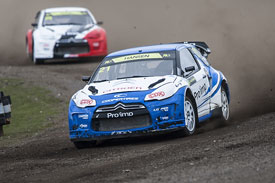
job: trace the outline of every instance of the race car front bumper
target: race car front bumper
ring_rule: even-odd
[[[50,40],[52,41],[41,40],[37,41],[34,54],[35,59],[46,59],[44,60],[52,59],[56,59],[77,58],[89,57],[98,56],[103,56],[107,55],[107,44],[105,39],[70,39],[66,40],[60,40],[56,41]]]
[[[183,105],[180,104],[184,101],[184,96],[180,94],[161,101],[154,101],[142,102],[142,100],[135,103],[128,101],[123,102],[123,107],[118,107],[119,103],[114,103],[107,106],[101,106],[82,108],[78,108],[71,99],[69,110],[69,123],[70,137],[71,141],[84,141],[119,138],[140,136],[154,134],[176,130],[185,127],[184,112]],[[134,107],[133,105],[145,106],[133,109],[129,109],[128,106]],[[111,112],[110,111],[114,108],[120,108]],[[104,108],[109,110],[108,112],[104,112]]]

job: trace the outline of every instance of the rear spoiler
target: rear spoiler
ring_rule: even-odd
[[[205,42],[193,41],[190,41],[186,42],[176,42],[175,44],[181,43],[186,44],[191,44],[195,46],[200,52],[203,56],[207,58],[208,56],[211,52],[210,48],[208,46]]]
[[[183,42],[187,44],[191,44],[193,45],[200,51],[203,56],[207,58],[208,56],[211,52],[210,48],[208,46],[205,42],[191,41],[187,41],[189,42]]]

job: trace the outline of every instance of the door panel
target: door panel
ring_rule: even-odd
[[[210,111],[210,104],[209,93],[210,89],[209,82],[208,78],[204,70],[205,69],[200,69],[200,71],[199,71],[189,78],[188,79],[188,80],[192,79],[193,80],[195,79],[196,83],[195,81],[194,84],[190,86],[194,97],[196,101],[198,110],[198,116],[200,117],[205,115],[209,113]]]

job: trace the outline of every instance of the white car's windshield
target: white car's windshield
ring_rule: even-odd
[[[175,58],[175,52],[160,52],[158,53],[148,53],[131,55],[115,57],[111,58],[105,58],[103,62],[96,72],[92,82],[100,82],[113,80],[120,79],[140,77],[161,76],[174,74]]]
[[[75,11],[71,12],[69,11],[66,11],[62,12],[58,12],[46,13],[43,20],[43,26],[62,25],[84,25],[91,24],[93,23],[92,19],[88,13],[89,12],[83,11]]]

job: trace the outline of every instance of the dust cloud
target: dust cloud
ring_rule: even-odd
[[[275,99],[274,95],[275,87],[275,50],[275,23],[274,0],[207,0],[209,1],[201,0],[192,1],[182,0],[109,0],[0,0],[0,65],[25,65],[29,63],[26,58],[25,49],[25,35],[31,24],[37,11],[45,8],[63,6],[77,6],[89,8],[98,20],[104,21],[103,27],[107,30],[109,52],[131,47],[161,43],[193,40],[206,41],[212,50],[212,53],[209,58],[212,65],[223,72],[228,78],[231,90],[232,102],[231,106],[234,116],[247,116],[256,115],[272,111],[275,111]]]

